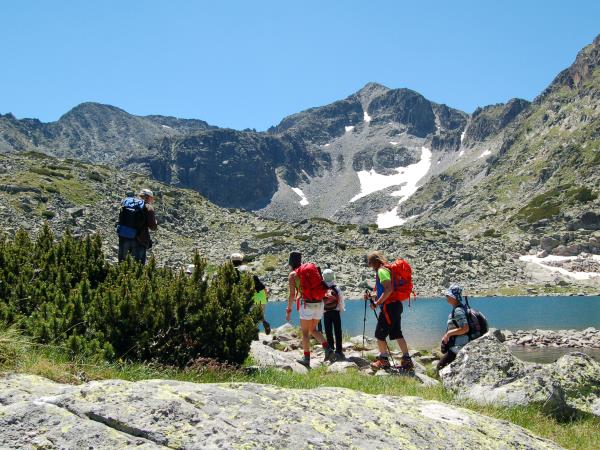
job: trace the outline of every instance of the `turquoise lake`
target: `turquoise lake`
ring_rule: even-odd
[[[571,329],[580,330],[589,327],[600,328],[600,297],[566,297],[481,297],[470,299],[470,305],[481,311],[487,318],[491,327],[513,330],[542,329]],[[428,349],[437,348],[442,335],[445,331],[446,320],[451,308],[441,297],[437,299],[419,298],[411,303],[410,308],[405,301],[402,322],[403,333],[410,347]],[[352,336],[363,335],[364,300],[346,300],[346,310],[342,315],[342,324],[345,334]],[[521,359],[544,362],[554,360],[564,353],[577,350],[569,349],[531,349],[513,348],[513,352]],[[267,305],[266,318],[274,328],[285,323],[285,312],[286,302],[271,302]],[[366,318],[366,336],[373,336],[376,322],[373,312],[367,307]],[[600,350],[585,349],[584,351],[600,361]],[[299,325],[298,314],[294,309],[292,313],[292,324]]]

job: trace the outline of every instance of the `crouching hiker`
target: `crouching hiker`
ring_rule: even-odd
[[[253,297],[254,302],[261,308],[261,320],[266,334],[269,335],[271,331],[270,323],[265,320],[265,309],[268,299],[268,290],[256,274],[251,274],[253,278],[255,293]],[[238,273],[245,272],[250,273],[250,267],[243,264],[244,255],[240,253],[233,253],[230,258],[233,265],[236,269]]]
[[[377,306],[381,307],[377,322],[375,333],[379,352],[378,358],[370,365],[373,370],[390,369],[390,357],[386,339],[396,340],[403,354],[399,368],[400,370],[409,371],[414,369],[414,365],[410,356],[407,344],[403,336],[401,325],[401,317],[403,310],[402,301],[409,300],[413,292],[411,268],[406,261],[400,259],[389,265],[387,260],[380,252],[374,251],[367,256],[368,266],[374,270],[376,275],[376,287],[374,293],[365,292],[364,301],[371,300],[371,309],[375,310]]]
[[[447,301],[452,307],[452,311],[447,320],[447,330],[442,339],[441,348],[443,356],[437,365],[437,370],[440,370],[455,360],[457,354],[463,346],[469,342],[469,333],[470,329],[468,321],[468,315],[466,307],[462,302],[462,290],[460,286],[453,284],[444,292]]]
[[[322,345],[325,351],[325,361],[333,361],[335,358],[333,350],[329,347],[328,342],[316,328],[323,315],[324,309],[324,298],[327,293],[327,287],[317,266],[312,263],[302,264],[302,256],[300,252],[291,252],[289,258],[289,264],[292,270],[288,277],[289,293],[286,311],[286,321],[290,320],[293,302],[296,302],[296,307],[299,312],[302,335],[303,358],[296,361],[310,369],[310,338],[311,334]]]
[[[324,299],[324,313],[323,318],[325,331],[329,348],[335,349],[335,360],[344,360],[345,356],[343,350],[341,316],[341,312],[345,311],[344,299],[341,290],[335,284],[335,275],[332,269],[325,269],[322,274],[325,282],[329,289]]]

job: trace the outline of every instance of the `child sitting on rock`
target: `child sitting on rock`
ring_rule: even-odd
[[[335,275],[332,269],[325,269],[322,274],[323,278],[329,289],[326,296],[323,301],[324,303],[324,322],[325,332],[329,348],[335,348],[335,354],[336,360],[344,360],[345,356],[343,352],[342,339],[341,312],[345,311],[343,295],[341,291],[335,284]]]
[[[447,301],[453,308],[451,314],[449,314],[447,322],[447,330],[442,339],[441,347],[443,356],[437,365],[438,371],[455,360],[457,354],[463,346],[469,342],[469,326],[467,316],[467,310],[465,306],[462,302],[462,288],[456,284],[452,284],[444,293]]]

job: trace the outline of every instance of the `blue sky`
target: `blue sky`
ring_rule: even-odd
[[[202,119],[219,126],[264,130],[291,113],[344,98],[373,80],[394,88],[409,87],[431,99],[470,112],[478,106],[506,101],[513,97],[532,99],[600,32],[600,1],[427,1],[237,1],[125,0],[83,1],[19,0],[0,4],[0,113],[12,112],[18,117],[37,117],[44,121],[57,120],[61,115],[84,100],[112,104],[135,114],[160,114]]]

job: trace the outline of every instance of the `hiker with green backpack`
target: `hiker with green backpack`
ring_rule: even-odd
[[[244,264],[244,255],[241,253],[234,253],[229,257],[238,274],[245,272],[252,276],[255,292],[253,296],[254,303],[259,306],[261,313],[261,321],[266,335],[271,333],[270,323],[265,320],[265,310],[268,299],[269,290],[259,278],[256,274],[252,273],[250,267]]]
[[[319,268],[313,263],[302,263],[302,256],[300,252],[294,251],[289,254],[289,264],[292,269],[288,277],[288,285],[289,289],[288,302],[286,310],[286,321],[290,321],[292,308],[292,304],[296,302],[296,307],[299,312],[302,337],[303,357],[296,361],[310,369],[310,339],[311,335],[321,344],[325,352],[325,361],[335,361],[334,351],[329,346],[327,341],[317,329],[317,325],[320,321],[324,312],[324,299],[328,292],[328,287],[324,281]]]
[[[390,265],[387,260],[379,251],[373,251],[367,255],[367,265],[374,270],[376,275],[376,284],[373,292],[365,291],[364,300],[371,302],[371,309],[375,310],[379,305],[380,311],[377,320],[377,324],[375,332],[379,353],[375,361],[371,364],[371,368],[376,371],[382,369],[386,370],[391,368],[389,348],[387,344],[387,339],[396,340],[403,354],[400,364],[396,369],[403,371],[410,371],[414,369],[414,365],[409,353],[408,347],[403,335],[401,327],[401,317],[403,310],[402,301],[410,300],[410,296],[414,295],[412,281],[412,271],[409,264],[404,259],[399,259]]]

